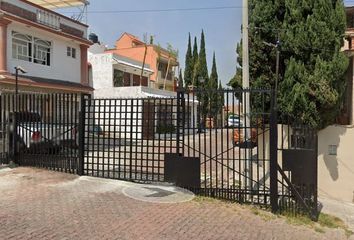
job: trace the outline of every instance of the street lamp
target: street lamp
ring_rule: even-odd
[[[21,66],[17,66],[16,68],[15,66],[15,94],[18,95],[18,75],[20,71],[22,74],[28,73],[25,71],[27,70],[24,70]]]

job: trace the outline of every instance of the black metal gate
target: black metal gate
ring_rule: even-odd
[[[317,137],[316,132],[303,125],[290,122],[278,121],[276,112],[273,106],[274,96],[272,91],[263,89],[241,90],[214,91],[198,90],[188,91],[180,89],[175,97],[156,96],[147,98],[105,99],[93,99],[86,95],[66,94],[0,94],[1,120],[1,132],[0,161],[5,164],[11,158],[21,165],[38,167],[90,176],[146,182],[170,182],[193,191],[197,194],[271,207],[274,212],[285,211],[296,213],[306,213],[315,219],[317,215]]]
[[[173,153],[177,152],[177,136],[176,132],[177,118],[177,98],[173,97],[165,98],[140,98],[118,99],[86,99],[84,103],[85,107],[84,118],[84,130],[85,132],[83,141],[84,145],[83,166],[82,173],[86,175],[100,177],[137,181],[161,182],[165,180],[164,168],[165,160],[165,153]]]
[[[303,125],[295,125],[290,122],[278,121],[276,110],[273,105],[274,99],[273,91],[262,89],[209,91],[201,90],[185,91],[181,89],[178,93],[178,123],[177,154],[172,154],[166,159],[167,173],[175,183],[203,195],[272,207],[273,212],[284,211],[295,213],[306,213],[315,219],[317,215],[317,135],[315,131]]]
[[[73,173],[77,173],[78,159],[78,138],[80,95],[74,94],[23,94],[3,93],[0,95],[1,109],[1,150],[2,162],[6,163],[12,160],[22,166],[34,166],[53,170]]]

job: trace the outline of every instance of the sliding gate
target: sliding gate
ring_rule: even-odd
[[[289,121],[279,120],[273,106],[273,92],[269,90],[254,90],[224,90],[216,91],[196,90],[192,91],[178,90],[176,97],[167,97],[95,99],[85,95],[67,94],[17,94],[10,93],[0,95],[1,118],[0,131],[0,163],[6,163],[12,160],[23,166],[31,166],[91,176],[142,182],[169,182],[202,195],[271,207],[273,211],[302,212],[308,213],[314,219],[317,215],[317,133],[306,126]]]
[[[178,91],[177,154],[167,154],[168,158],[165,161],[167,178],[182,187],[188,188],[198,194],[246,203],[256,204],[271,208],[275,212],[284,211],[295,214],[300,213],[308,214],[311,218],[316,219],[317,215],[317,136],[315,131],[304,125],[296,124],[291,121],[282,121],[277,119],[277,113],[273,106],[274,100],[273,90],[254,89],[250,90],[233,90],[211,91],[200,90],[188,91]]]

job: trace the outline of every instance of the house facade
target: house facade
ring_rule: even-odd
[[[169,91],[176,91],[177,81],[175,77],[176,69],[179,64],[177,58],[167,50],[157,45],[151,44],[146,44],[137,37],[133,35],[128,33],[124,33],[115,43],[115,48],[106,50],[106,52],[113,53],[118,55],[127,57],[134,60],[144,63],[145,58],[145,64],[149,65],[153,73],[150,78],[148,85],[151,88]]]
[[[101,104],[92,106],[91,112],[94,113],[90,118],[94,125],[98,125],[105,132],[115,132],[119,134],[118,137],[142,139],[150,139],[161,138],[162,128],[165,136],[173,137],[175,133],[175,129],[177,125],[177,92],[158,89],[154,87],[152,79],[155,73],[151,65],[125,56],[120,55],[115,52],[107,51],[105,46],[99,43],[97,37],[93,37],[98,41],[90,47],[88,52],[89,66],[89,78],[94,90],[93,95],[95,99],[100,99]],[[196,114],[190,114],[191,120]],[[106,106],[111,106],[107,112]],[[166,130],[170,130],[167,135]]]
[[[15,67],[20,66],[27,72],[20,75],[18,83],[20,92],[39,92],[46,93],[50,92],[91,93],[93,89],[89,84],[87,58],[87,50],[91,43],[87,38],[87,34],[88,26],[80,22],[71,19],[52,10],[46,7],[55,8],[58,3],[58,7],[65,6],[65,1],[57,1],[13,0],[0,0],[0,37],[2,40],[0,43],[0,88],[1,92],[9,92],[14,91],[15,81]],[[72,4],[82,4],[81,0],[75,1],[71,0]]]
[[[353,94],[354,90],[354,71],[353,73],[354,64],[354,7],[346,7],[347,17],[347,27],[345,43],[342,50],[346,53],[349,58],[349,66],[347,72],[347,76],[346,91],[340,114],[337,119],[337,123],[322,130],[318,133],[318,168],[319,196],[325,197],[347,202],[354,202],[354,153],[353,149],[354,143],[354,98]]]

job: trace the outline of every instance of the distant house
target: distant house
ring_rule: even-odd
[[[27,73],[20,76],[18,83],[20,92],[32,92],[48,93],[52,92],[75,93],[89,93],[93,90],[88,81],[87,50],[91,43],[87,38],[87,32],[88,26],[82,23],[69,18],[63,15],[53,11],[53,9],[74,5],[83,4],[84,0],[56,1],[48,0],[44,1],[28,0],[0,0],[0,90],[2,93],[7,92],[13,92],[15,84],[14,67],[19,66],[25,69]]]
[[[319,192],[320,196],[338,199],[342,201],[352,202],[354,199],[354,186],[353,182],[354,178],[354,153],[353,149],[354,143],[354,98],[353,94],[354,90],[354,74],[353,70],[354,68],[354,7],[346,7],[347,21],[347,27],[345,43],[343,47],[343,50],[349,58],[350,62],[347,72],[347,79],[345,96],[340,107],[341,112],[337,119],[337,123],[319,132],[318,152],[319,152],[318,160]]]
[[[153,72],[147,85],[151,88],[170,91],[175,91],[177,84],[176,77],[175,79],[176,68],[179,64],[175,56],[165,49],[157,45],[151,44],[146,44],[137,37],[129,33],[125,33],[116,41],[114,49],[109,49],[105,52],[114,53],[121,56],[127,57],[140,62],[144,63],[144,55],[145,57],[145,64],[148,64],[153,71]]]
[[[89,61],[89,75],[90,81],[95,89],[93,95],[95,99],[115,99],[114,107],[110,108],[110,113],[104,112],[104,105],[94,107],[95,116],[92,117],[97,125],[102,126],[103,130],[112,132],[112,125],[107,122],[101,122],[106,120],[113,115],[115,120],[115,125],[119,130],[121,136],[129,137],[130,132],[135,133],[133,137],[147,139],[152,139],[162,130],[170,129],[172,135],[177,124],[177,93],[173,91],[156,89],[151,78],[156,74],[151,65],[126,56],[123,56],[116,52],[108,50],[99,42],[97,37],[93,36],[92,40],[96,42],[89,49],[88,57]],[[112,103],[107,100],[106,105]],[[186,122],[192,122],[191,118]],[[103,113],[106,117],[102,119]]]

